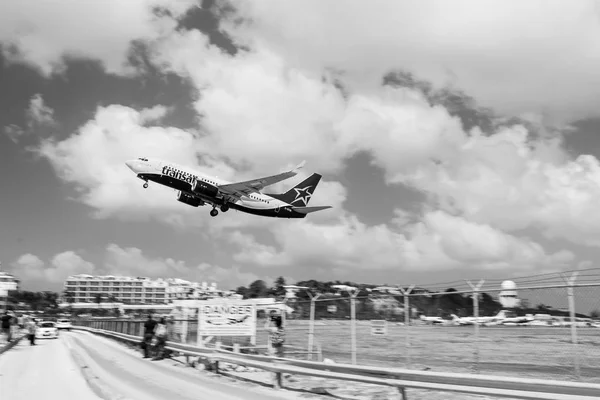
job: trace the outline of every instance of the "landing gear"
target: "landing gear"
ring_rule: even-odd
[[[223,204],[222,206],[221,204],[220,210],[223,212],[227,212],[229,209],[229,205],[227,204]]]
[[[210,214],[212,217],[216,217],[218,214],[218,210],[215,209],[217,208],[213,208],[210,212]]]
[[[143,184],[143,188],[145,189],[149,188],[147,187],[149,186],[147,181]]]

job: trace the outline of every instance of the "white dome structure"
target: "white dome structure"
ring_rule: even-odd
[[[517,288],[517,286],[515,282],[510,280],[506,280],[501,283],[501,289],[504,290],[516,290]]]
[[[504,308],[514,308],[520,306],[520,300],[517,296],[517,286],[515,282],[508,280],[501,282],[501,287],[502,291],[499,294],[499,300],[503,307]]]

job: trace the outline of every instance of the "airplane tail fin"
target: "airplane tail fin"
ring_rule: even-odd
[[[274,198],[294,206],[296,211],[304,212],[298,209],[311,209],[316,208],[323,209],[318,207],[307,207],[308,204],[322,176],[314,172],[312,175],[283,194],[272,194],[264,193],[267,195]],[[308,213],[320,210],[309,210],[311,211],[305,211]]]

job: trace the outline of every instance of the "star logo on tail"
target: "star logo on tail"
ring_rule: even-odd
[[[304,204],[304,206],[307,206],[308,202],[312,196],[312,193],[309,192],[309,189],[312,188],[312,185],[301,189],[295,188],[294,189],[296,192],[296,196],[294,200],[290,203],[292,204],[296,203],[298,201],[302,201]]]

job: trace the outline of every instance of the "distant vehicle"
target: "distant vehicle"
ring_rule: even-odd
[[[305,218],[307,214],[331,208],[331,206],[321,206],[309,207],[308,204],[321,178],[320,174],[314,173],[309,177],[286,192],[278,194],[272,194],[260,193],[264,188],[297,175],[297,171],[304,166],[304,161],[294,169],[274,175],[251,180],[232,183],[215,177],[210,177],[183,166],[159,160],[140,157],[136,160],[131,160],[124,162],[139,178],[145,181],[143,187],[147,189],[149,180],[179,191],[176,200],[193,207],[203,206],[207,203],[213,205],[209,215],[214,217],[218,215],[217,206],[223,212],[232,209],[259,216],[281,218]]]
[[[58,330],[65,329],[69,332],[72,327],[72,324],[70,320],[68,319],[58,319],[56,323],[56,327]]]
[[[440,317],[429,317],[422,315],[420,316],[420,320],[426,323],[435,324],[445,324],[447,321]]]
[[[55,322],[47,321],[43,321],[38,324],[35,335],[37,339],[47,338],[51,338],[58,339],[58,330]]]
[[[455,314],[451,314],[452,320],[454,324],[461,325],[472,325],[477,324],[481,325],[485,324],[490,325],[499,324],[507,318],[507,314],[506,310],[501,310],[496,316],[484,317],[459,317]]]

